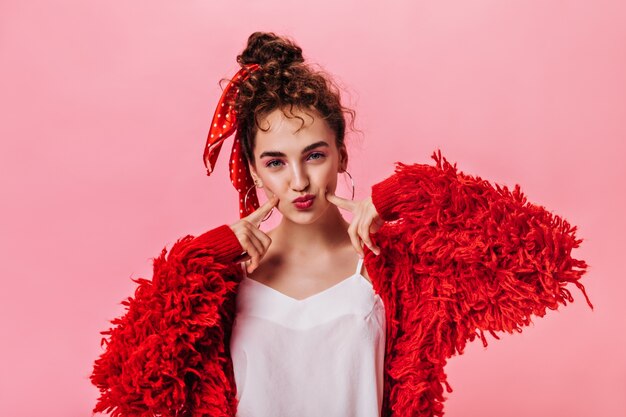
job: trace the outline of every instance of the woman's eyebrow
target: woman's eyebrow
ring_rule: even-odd
[[[320,147],[329,147],[328,143],[324,141],[319,141],[305,147],[302,151],[301,153],[303,154],[313,149]],[[259,158],[262,158],[267,156],[272,157],[283,157],[287,156],[284,153],[276,151],[265,151],[260,154]]]

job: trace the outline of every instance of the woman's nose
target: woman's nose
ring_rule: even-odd
[[[303,167],[299,166],[293,166],[291,178],[291,188],[295,191],[302,191],[306,190],[309,185],[308,175],[306,171]]]

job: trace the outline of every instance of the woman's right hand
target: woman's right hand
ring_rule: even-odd
[[[261,222],[270,211],[279,201],[278,196],[274,196],[252,213],[229,226],[236,236],[245,252],[235,260],[238,262],[246,261],[251,259],[251,263],[246,268],[247,273],[252,273],[258,266],[261,260],[267,251],[271,243],[271,238],[259,229]]]

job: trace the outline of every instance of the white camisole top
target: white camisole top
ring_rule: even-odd
[[[236,301],[236,313],[231,336],[230,347],[234,370],[238,403],[237,417],[379,417],[382,405],[385,338],[385,318],[383,302],[379,295],[374,293],[372,285],[361,273],[363,259],[359,258],[355,273],[329,288],[301,300],[296,299],[248,277],[243,263],[244,278],[239,285]]]

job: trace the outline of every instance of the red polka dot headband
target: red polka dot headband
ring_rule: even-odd
[[[245,66],[238,71],[223,91],[215,111],[207,138],[203,158],[208,177],[212,172],[224,140],[237,130],[237,116],[236,112],[228,102],[232,103],[239,90],[233,81],[243,81],[254,71],[259,68],[259,64],[251,64]],[[240,218],[245,217],[257,209],[259,204],[253,179],[243,158],[239,131],[237,131],[235,137],[229,161],[230,176],[231,182],[239,193]],[[245,199],[246,192],[250,189],[249,196]]]

